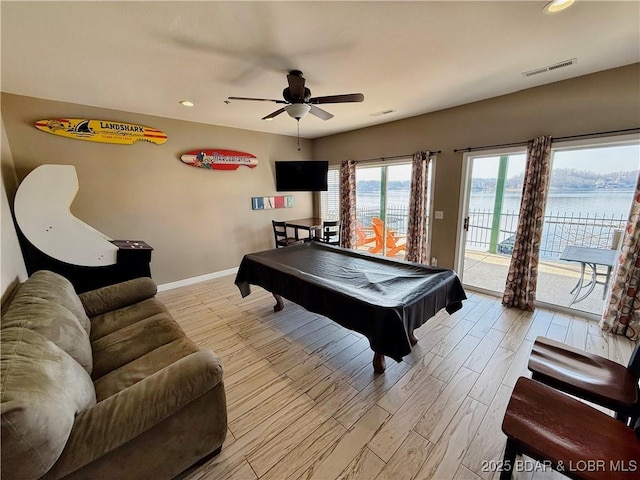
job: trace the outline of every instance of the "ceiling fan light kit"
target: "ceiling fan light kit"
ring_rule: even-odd
[[[293,118],[299,121],[299,120],[303,118],[308,114],[311,109],[311,105],[299,103],[294,103],[284,107],[285,111]]]

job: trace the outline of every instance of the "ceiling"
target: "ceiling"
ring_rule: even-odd
[[[335,116],[327,122],[310,115],[300,121],[300,137],[315,138],[439,110],[640,61],[640,2],[578,1],[571,8],[555,15],[542,14],[545,1],[459,2],[455,1],[251,2],[232,1],[168,2],[16,2],[1,0],[1,88],[3,92],[284,135],[296,135],[296,120],[283,113],[270,122],[260,119],[282,106],[271,102],[226,101],[228,96],[281,99],[288,70],[301,69],[313,96],[363,92],[364,103],[329,104],[321,106]],[[526,78],[521,73],[577,57],[577,64]],[[197,104],[188,109],[177,103],[185,98]],[[387,115],[371,116],[386,109],[395,111]],[[58,112],[66,117],[74,112]]]

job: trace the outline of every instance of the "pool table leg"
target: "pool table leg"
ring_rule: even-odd
[[[373,363],[373,368],[376,373],[384,373],[386,368],[386,364],[385,355],[374,352]],[[418,339],[415,335],[413,330],[409,334],[409,339],[412,346],[418,344]]]
[[[384,372],[386,368],[386,364],[385,355],[374,352],[373,363],[374,372],[379,373],[384,373]]]
[[[274,312],[278,312],[284,309],[284,304],[283,299],[280,295],[273,293],[272,294],[276,301],[276,305],[273,308]]]

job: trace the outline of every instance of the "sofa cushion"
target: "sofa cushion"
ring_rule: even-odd
[[[184,332],[168,313],[159,313],[114,332],[92,342],[93,358],[93,365],[92,378],[97,379],[110,372],[156,349],[177,339],[185,337]]]
[[[157,292],[157,287],[154,281],[148,277],[139,277],[133,279],[118,283],[105,286],[97,289],[82,293],[78,295],[88,316],[91,318],[104,313],[129,306],[155,296]]]
[[[90,378],[86,371],[65,352],[39,333],[25,328],[3,328],[0,340],[0,373],[1,377],[0,404],[2,448],[0,452],[2,478],[20,479],[25,478],[38,478],[47,472],[59,457],[70,435],[76,414],[95,404],[95,392]]]
[[[150,298],[129,306],[104,313],[91,318],[91,331],[90,335],[91,341],[97,340],[118,330],[160,313],[169,314],[166,308],[161,302],[154,298]]]
[[[75,291],[71,282],[64,277],[51,271],[42,270],[34,273],[20,287],[13,301],[15,301],[24,296],[31,296],[40,298],[54,302],[69,310],[78,320],[88,334],[90,331],[90,321],[78,296]]]
[[[38,297],[27,295],[21,295],[14,299],[7,311],[0,321],[2,328],[23,327],[40,333],[66,352],[75,360],[90,374],[92,369],[92,355],[91,346],[88,334],[74,314],[66,308],[55,302]]]
[[[94,382],[97,401],[101,401],[133,385],[172,364],[180,359],[198,351],[198,347],[190,340],[186,336],[161,346],[110,372]]]

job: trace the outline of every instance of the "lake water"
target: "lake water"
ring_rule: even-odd
[[[627,217],[633,196],[633,191],[607,190],[595,190],[597,191],[550,192],[547,201],[547,212],[557,214],[584,214],[589,213],[592,217],[594,213],[619,216],[623,215]],[[471,191],[470,210],[485,210],[492,211],[494,207],[494,191]],[[518,213],[519,209],[521,192],[505,192],[503,204],[503,213]],[[387,205],[407,208],[409,197],[409,190],[401,191],[388,191]],[[366,208],[379,206],[381,197],[377,194],[367,193],[357,193],[357,206]]]
[[[634,192],[630,190],[625,191],[615,190],[597,190],[595,191],[550,192],[547,201],[546,213],[573,214],[579,214],[594,213],[617,216],[621,214],[627,216],[629,211]],[[471,193],[470,210],[494,209],[494,192],[483,192],[475,191]],[[521,192],[506,192],[504,197],[503,212],[519,212]]]

